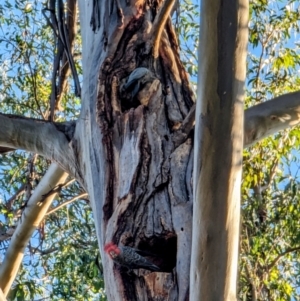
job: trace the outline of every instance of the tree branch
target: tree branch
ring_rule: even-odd
[[[14,202],[20,195],[24,194],[25,190],[25,186],[27,185],[23,184],[16,192],[15,194],[6,201],[6,207],[8,211],[10,211],[12,207]]]
[[[77,200],[78,199],[88,195],[87,193],[82,193],[78,195],[67,201],[60,204],[56,207],[49,210],[48,211],[46,215],[49,215],[55,212],[65,206]]]
[[[0,155],[2,155],[15,150],[16,149],[5,147],[0,147]]]
[[[24,250],[32,234],[43,219],[48,209],[56,195],[49,192],[65,181],[68,176],[68,174],[61,169],[57,164],[53,163],[49,168],[32,195],[25,208],[22,216],[12,238],[6,253],[5,258],[0,267],[0,287],[6,296],[17,273],[24,255]]]
[[[164,26],[166,22],[170,15],[170,13],[174,4],[175,0],[164,0],[164,1],[154,20],[149,36],[152,37],[153,53],[153,57],[156,58],[158,57],[159,46],[160,46],[161,35],[164,29]]]
[[[36,153],[37,153],[49,159],[56,161],[62,168],[76,178],[76,157],[69,143],[70,138],[61,129],[61,125],[56,125],[52,123],[34,119],[31,119],[19,116],[0,114],[0,145],[6,147],[17,149],[22,149]]]
[[[4,297],[6,296],[4,295],[2,290],[0,288],[0,301],[5,301],[8,300]]]
[[[251,286],[252,300],[253,301],[257,301],[257,286],[256,288],[254,273],[253,274],[250,268],[250,264],[247,262],[245,262],[245,266],[247,277],[248,280]]]
[[[256,142],[281,130],[287,129],[300,123],[300,91],[282,95],[260,104],[254,106],[246,110],[245,109],[244,130],[244,147],[248,147]],[[183,122],[181,127],[175,132],[173,137],[174,143],[179,144],[187,138],[190,132],[194,128],[195,116],[195,106],[193,106]]]
[[[294,92],[292,93],[285,94],[250,108],[245,111],[244,138],[244,147],[248,147],[256,142],[281,130],[289,128],[296,125],[300,122],[300,92]]]
[[[66,18],[67,20],[68,35],[71,52],[73,55],[73,49],[75,40],[75,36],[77,32],[77,1],[69,0],[67,2]],[[62,97],[67,88],[67,80],[71,70],[70,65],[67,60],[67,59],[65,52],[62,61],[62,66],[63,66],[60,72],[60,75],[58,85],[58,93],[56,101],[55,108],[59,108],[61,103]]]
[[[300,249],[300,247],[295,247],[293,248],[289,248],[285,251],[279,254],[278,255],[272,262],[268,265],[266,270],[267,272],[271,270],[270,269],[274,267],[274,266],[283,256],[287,254],[295,251],[299,251]]]
[[[29,246],[30,253],[33,254],[39,253],[42,256],[50,254],[59,250],[59,248],[55,247],[47,248],[49,249],[42,250],[37,247],[36,248]]]

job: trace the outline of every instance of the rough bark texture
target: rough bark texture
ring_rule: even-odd
[[[204,301],[237,301],[237,281],[238,247],[240,215],[240,195],[243,141],[243,124],[244,110],[243,106],[244,86],[246,71],[246,60],[248,33],[248,0],[242,0],[230,1],[226,0],[203,0],[201,7],[200,41],[205,44],[199,54],[198,96],[196,115],[194,182],[195,199],[193,213],[193,236],[191,270],[191,290],[190,301]]]
[[[188,300],[191,235],[193,142],[191,136],[179,143],[176,137],[176,132],[194,103],[192,92],[189,87],[187,75],[179,59],[178,45],[170,20],[165,26],[160,43],[158,60],[153,59],[149,33],[162,1],[135,1],[130,5],[127,1],[82,1],[80,6],[83,41],[83,56],[84,75],[82,112],[73,142],[81,159],[80,163],[84,182],[92,201],[99,243],[103,260],[106,289],[109,300]],[[163,272],[153,273],[143,270],[136,270],[130,274],[113,264],[103,252],[103,245],[110,241],[149,251],[152,262],[161,268]],[[153,76],[151,81],[140,87],[140,91],[134,98],[122,88],[131,72],[138,67],[147,67]]]

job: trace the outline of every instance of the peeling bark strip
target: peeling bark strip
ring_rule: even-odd
[[[114,265],[103,253],[106,287],[109,300],[187,300],[188,295],[189,258],[191,241],[192,187],[192,140],[188,134],[175,144],[172,137],[181,126],[194,103],[192,91],[189,86],[187,75],[179,59],[178,45],[175,34],[168,16],[156,14],[162,11],[163,1],[136,1],[130,5],[128,1],[119,1],[93,2],[94,16],[99,15],[100,21],[97,35],[101,35],[101,49],[96,51],[97,45],[85,47],[90,51],[89,60],[98,59],[98,73],[96,79],[94,70],[90,70],[88,86],[83,84],[83,91],[92,91],[95,98],[89,104],[83,103],[85,114],[93,117],[90,125],[85,124],[86,129],[80,141],[90,137],[91,141],[81,146],[82,150],[94,155],[96,166],[85,165],[86,172],[91,174],[94,182],[88,191],[93,204],[100,249],[108,242],[134,247],[152,254],[151,262],[159,267],[163,272],[159,273],[150,273],[144,270],[137,270],[129,274],[121,268]],[[150,43],[158,45],[158,58],[154,60],[151,48],[155,46]],[[151,32],[156,34],[157,39],[148,38]],[[85,145],[89,146],[90,150],[85,150]],[[165,19],[160,22],[161,16]]]

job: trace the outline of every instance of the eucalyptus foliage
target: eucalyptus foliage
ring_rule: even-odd
[[[240,300],[300,300],[299,287],[300,283],[299,262],[300,256],[299,190],[299,127],[288,131],[281,132],[258,143],[254,146],[244,151],[244,168],[242,190],[242,214],[243,218],[242,233],[240,244],[241,251],[240,262]],[[248,65],[247,97],[246,106],[248,107],[285,93],[299,90],[299,28],[300,1],[251,1],[251,8]]]

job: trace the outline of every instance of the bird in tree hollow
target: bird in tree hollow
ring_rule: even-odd
[[[139,254],[138,253],[142,251],[126,246],[118,246],[111,242],[109,243],[108,243],[104,246],[104,250],[115,263],[121,266],[123,266],[129,269],[140,269],[140,268],[152,271],[160,271],[160,268],[155,265]]]
[[[144,67],[139,67],[134,70],[130,75],[126,83],[123,88],[128,91],[131,91],[132,95],[132,98],[136,96],[141,88],[148,82],[150,82],[156,79],[150,70]]]

